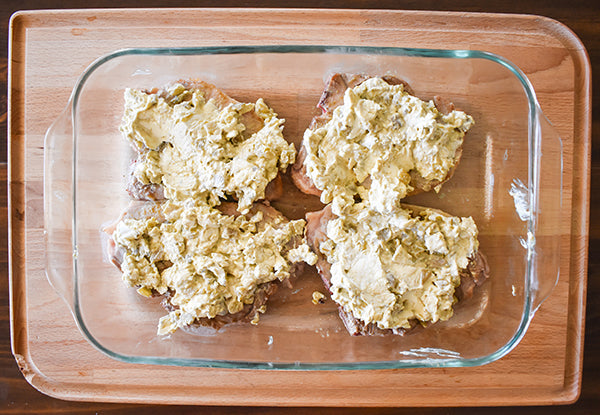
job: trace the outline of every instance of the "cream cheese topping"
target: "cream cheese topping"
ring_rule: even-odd
[[[242,310],[245,304],[253,304],[255,293],[260,284],[288,279],[293,264],[302,261],[314,264],[317,258],[303,241],[305,220],[289,221],[279,214],[266,218],[261,210],[254,210],[249,214],[236,217],[224,214],[210,206],[169,201],[162,204],[160,208],[161,218],[125,219],[119,222],[113,234],[113,241],[125,251],[122,265],[123,279],[128,285],[140,287],[138,291],[148,294],[154,291],[163,294],[170,290],[171,303],[176,309],[160,320],[157,334],[167,334],[189,324],[198,318],[211,318],[229,313],[234,314]],[[292,249],[285,247],[299,245]]]
[[[200,90],[187,90],[180,84],[176,84],[166,92],[174,98],[168,101],[156,94],[150,94],[134,89],[127,89],[125,93],[125,111],[120,129],[125,137],[140,151],[140,160],[133,174],[144,184],[153,183],[162,184],[167,199],[183,201],[188,198],[205,200],[208,205],[215,206],[221,203],[219,199],[232,195],[238,200],[238,210],[243,213],[247,212],[253,202],[264,198],[266,185],[295,160],[295,147],[283,138],[282,133],[284,120],[277,118],[277,114],[260,99],[255,103],[231,103],[222,108],[212,99],[206,100]],[[249,134],[245,120],[251,118],[263,126]]]
[[[326,299],[326,296],[322,293],[318,291],[314,291],[312,294],[312,303],[316,305],[319,304],[324,303]]]
[[[400,206],[400,201],[412,190],[410,172],[416,172],[427,180],[443,180],[454,165],[456,152],[462,144],[464,135],[473,123],[472,117],[461,111],[453,111],[448,114],[440,113],[432,101],[426,102],[407,93],[402,85],[391,85],[380,78],[370,78],[354,88],[345,90],[344,103],[334,110],[331,119],[324,125],[304,131],[303,144],[307,152],[305,163],[307,174],[318,189],[322,190],[321,201],[326,204],[333,201],[334,213],[339,214],[354,202],[355,195],[367,200],[376,212],[392,212]]]
[[[409,210],[400,208],[392,214],[383,214],[369,210],[367,203],[360,203],[352,206],[346,214],[330,221],[327,227],[327,239],[318,247],[331,265],[331,285],[332,299],[353,315],[367,324],[374,323],[381,329],[400,328],[409,328],[413,319],[428,323],[452,317],[455,289],[460,283],[460,273],[478,250],[477,229],[472,217],[461,218],[444,215],[427,208],[414,217]]]

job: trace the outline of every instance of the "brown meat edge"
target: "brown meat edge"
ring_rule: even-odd
[[[353,74],[335,73],[329,79],[317,105],[324,113],[313,118],[309,128],[315,128],[323,125],[332,118],[334,109],[343,103],[344,94],[346,89],[355,87],[373,76],[361,74]],[[305,165],[306,151],[302,144],[296,160],[291,169],[291,174],[294,184],[303,192],[311,195],[320,196],[322,191],[316,187],[307,174]],[[414,189],[407,196],[429,191],[446,182],[451,178],[462,156],[462,144],[455,153],[454,160],[454,167],[449,170],[447,176],[442,180],[427,180],[414,170],[410,171],[411,185]],[[434,103],[439,111],[446,114],[455,109],[453,104],[438,96],[434,96]],[[382,79],[391,85],[402,84],[408,93],[414,94],[409,84],[401,79],[391,76],[383,76]]]
[[[306,235],[308,244],[318,257],[316,265],[319,274],[325,286],[330,293],[331,265],[317,248],[326,238],[326,231],[327,223],[336,217],[333,213],[330,204],[323,209],[319,211],[307,213]],[[474,258],[470,258],[470,261],[466,269],[460,273],[461,283],[456,289],[455,294],[459,302],[471,298],[476,287],[482,285],[489,276],[489,268],[484,254],[478,251]],[[347,330],[353,336],[365,335],[369,336],[402,335],[421,327],[417,320],[410,320],[411,327],[407,329],[402,328],[394,329],[379,329],[375,323],[366,324],[362,320],[358,319],[338,305],[339,315]],[[403,204],[403,207],[408,209],[417,214],[426,207]],[[448,213],[435,209],[427,208],[445,215]]]
[[[258,286],[254,296],[253,303],[244,305],[243,309],[237,313],[221,315],[210,318],[203,318],[197,319],[188,327],[183,330],[193,333],[197,332],[200,327],[211,327],[217,330],[228,324],[251,322],[257,314],[261,312],[261,308],[276,291],[282,282],[272,281]],[[164,220],[160,213],[160,203],[133,201],[116,222],[103,229],[109,235],[107,249],[108,258],[120,271],[124,253],[117,246],[112,238],[112,234],[116,228],[116,223],[125,218],[132,218],[137,219],[152,216],[156,217],[160,222]],[[255,203],[248,215],[261,211],[264,215],[263,222],[269,221],[278,218],[285,218],[281,213],[272,207],[261,203]],[[239,216],[236,203],[226,202],[216,207],[224,214],[235,216]],[[290,278],[283,282],[289,286],[296,276],[300,274],[304,265],[296,262],[290,269]],[[178,308],[170,303],[173,292],[169,291],[163,295],[162,305],[168,311],[172,311]],[[301,243],[302,238],[298,237],[291,240],[283,249],[287,251],[296,247]],[[161,272],[173,264],[168,261],[162,261],[156,264]],[[152,297],[162,296],[158,292],[152,291]]]

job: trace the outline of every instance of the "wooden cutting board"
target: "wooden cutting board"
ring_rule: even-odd
[[[193,9],[136,10],[35,11],[16,14],[11,21],[9,76],[9,148],[10,272],[13,352],[26,379],[42,392],[62,399],[125,402],[236,405],[387,406],[435,406],[550,404],[574,402],[580,391],[586,284],[590,161],[590,66],[584,47],[569,29],[555,21],[537,16],[486,14],[351,10]],[[99,56],[124,47],[207,46],[254,44],[326,44],[486,50],[502,55],[520,67],[532,82],[543,110],[563,139],[565,222],[561,256],[561,274],[557,287],[535,316],[523,341],[506,357],[483,367],[352,371],[264,371],[193,368],[127,364],[111,359],[90,346],[80,333],[68,309],[46,280],[43,221],[43,140],[45,131],[61,112],[80,73]]]

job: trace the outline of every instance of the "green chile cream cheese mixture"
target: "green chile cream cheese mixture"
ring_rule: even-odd
[[[283,136],[284,121],[260,98],[254,103],[239,103],[205,82],[180,82],[156,92],[127,89],[121,131],[138,155],[131,175],[143,186],[160,186],[165,199],[138,203],[146,207],[143,213],[128,211],[107,231],[111,237],[111,258],[122,271],[123,281],[144,296],[165,295],[169,312],[157,323],[160,336],[200,323],[220,327],[216,322],[248,321],[257,324],[271,286],[293,278],[301,263],[316,265],[341,315],[349,316],[360,325],[385,330],[411,329],[416,322],[424,325],[451,318],[461,278],[478,255],[478,230],[472,218],[452,216],[434,209],[409,207],[401,201],[415,190],[414,175],[436,184],[447,180],[456,166],[465,134],[474,123],[472,116],[456,110],[441,112],[432,101],[426,102],[410,94],[402,84],[393,85],[376,76],[341,90],[340,104],[306,130],[302,143],[303,158],[297,160],[301,174],[293,169],[294,181],[308,183],[318,192],[327,209],[307,215],[307,220],[289,220],[269,205],[266,187],[296,161],[296,149]],[[325,301],[325,295],[315,291],[311,301],[316,304]]]

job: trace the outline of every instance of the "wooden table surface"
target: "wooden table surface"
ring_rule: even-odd
[[[111,1],[91,1],[69,0],[58,2],[21,0],[4,0],[0,6],[3,53],[0,58],[0,97],[0,223],[1,227],[0,246],[0,358],[0,414],[67,413],[96,413],[125,414],[142,412],[147,413],[196,413],[204,411],[221,414],[244,413],[302,413],[307,411],[301,408],[176,407],[66,402],[47,397],[31,387],[21,375],[10,350],[8,282],[7,238],[6,141],[7,103],[6,99],[8,22],[11,14],[20,9],[76,8],[87,7],[114,7]],[[600,413],[600,314],[600,303],[595,300],[600,294],[600,207],[598,203],[600,187],[594,173],[600,173],[600,152],[593,146],[592,159],[592,182],[587,313],[582,392],[580,399],[573,405],[556,407],[489,408],[486,413],[556,413],[583,414]],[[592,1],[556,0],[543,6],[532,0],[511,0],[490,4],[480,1],[453,0],[387,1],[376,2],[376,8],[500,12],[538,14],[557,19],[571,28],[581,39],[588,50],[593,70],[600,68],[600,10]],[[476,408],[386,409],[343,409],[327,408],[315,412],[328,414],[339,413],[375,414],[384,413],[429,413],[433,414],[480,413],[481,409]],[[184,1],[169,6],[217,7],[253,6],[282,7],[282,2],[266,1],[248,2]],[[285,6],[302,7],[373,8],[375,3],[370,4],[366,1],[304,1],[287,2]],[[593,115],[593,144],[600,142],[600,112],[597,105]],[[143,4],[147,7],[159,7],[167,5],[165,1],[149,0]],[[593,102],[600,103],[600,88],[598,82],[593,87]],[[134,7],[139,4],[131,0],[125,0],[119,4],[124,7]]]

